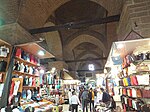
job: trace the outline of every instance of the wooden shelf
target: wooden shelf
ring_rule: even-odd
[[[28,88],[26,89],[31,88],[35,88],[40,86],[23,86],[24,89]]]
[[[38,67],[40,66],[33,63],[27,61],[23,59],[16,57],[14,58],[20,62],[23,62],[25,64],[36,67]]]
[[[35,77],[39,77],[39,76],[27,73],[23,73],[15,70],[14,69],[13,74],[16,74],[20,76],[24,76]]]

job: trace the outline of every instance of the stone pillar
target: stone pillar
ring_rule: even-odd
[[[126,0],[123,7],[120,20],[118,30],[117,32],[118,36],[118,40],[123,40],[131,30],[134,30],[141,35],[146,38],[149,38],[150,36],[150,32],[149,34],[150,30],[150,0]]]

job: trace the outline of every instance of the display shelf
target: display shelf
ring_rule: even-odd
[[[14,58],[20,62],[23,62],[25,64],[36,67],[38,67],[40,66],[33,63],[27,61],[18,57],[16,57]]]
[[[150,71],[140,71],[142,72],[138,72],[134,74],[133,74],[123,77],[119,78],[122,79],[127,78],[131,76],[144,75],[148,75],[148,74],[145,73],[150,73],[150,72]],[[149,75],[150,76],[150,74]]]
[[[137,87],[149,87],[150,85],[133,85],[135,86],[131,85],[133,86],[120,86],[118,87],[129,88],[134,87],[132,88]]]
[[[41,86],[23,86],[24,89],[28,89],[28,88],[32,89],[33,88],[37,88]]]
[[[143,63],[147,64],[148,63],[149,65],[150,61],[150,60],[137,60],[132,63],[136,65]]]
[[[13,74],[16,74],[20,76],[24,76],[35,77],[39,77],[39,76],[27,73],[23,73],[15,70],[14,69]]]

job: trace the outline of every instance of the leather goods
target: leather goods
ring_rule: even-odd
[[[137,77],[135,76],[131,76],[131,84],[136,85],[138,85]]]
[[[6,71],[7,63],[6,61],[2,60],[0,62],[0,72],[5,72]]]
[[[149,71],[149,69],[148,65],[147,65],[143,63],[144,64],[137,65],[136,70],[137,72],[148,71]]]
[[[122,60],[120,56],[114,56],[116,57],[111,57],[114,65],[121,65],[122,64]]]
[[[16,51],[16,52],[15,56],[19,58],[21,58],[21,51],[22,53],[21,48],[17,48]]]
[[[136,89],[136,93],[138,98],[141,98],[142,97],[142,93],[140,89]]]
[[[141,90],[142,92],[142,97],[145,98],[150,98],[150,90],[141,89],[143,90]]]

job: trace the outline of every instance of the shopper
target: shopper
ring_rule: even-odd
[[[74,112],[75,109],[75,112],[78,112],[78,105],[80,105],[80,102],[78,97],[75,92],[72,92],[72,95],[70,99],[70,103],[72,108],[71,107],[71,112]]]
[[[107,105],[109,103],[110,99],[110,95],[106,92],[105,92],[103,88],[100,88],[100,89],[102,93],[102,102],[106,104]]]
[[[69,111],[71,111],[71,103],[70,105],[71,100],[70,102],[72,94],[71,89],[69,89],[68,93],[69,105]]]
[[[95,112],[94,103],[94,97],[95,99],[94,90],[93,92],[92,88],[90,88],[89,93],[88,97],[89,96],[90,109],[90,112],[92,112],[93,109],[93,112]]]
[[[88,97],[88,90],[85,88],[81,96],[82,106],[82,108],[83,112],[85,112],[85,108],[86,108],[86,112],[88,112],[88,106],[87,108],[89,98]]]

